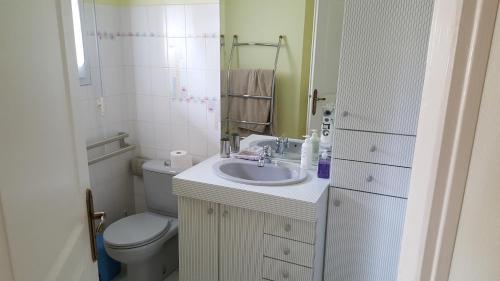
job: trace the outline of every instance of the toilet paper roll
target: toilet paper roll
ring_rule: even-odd
[[[178,171],[181,171],[186,169],[192,166],[192,157],[187,151],[179,150],[174,150],[176,151],[171,151],[170,155],[171,165],[172,168]]]

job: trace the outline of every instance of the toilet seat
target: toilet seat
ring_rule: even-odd
[[[103,236],[105,242],[109,248],[120,249],[130,249],[144,246],[152,243],[162,238],[170,229],[173,218],[149,212],[145,212],[123,218],[110,225],[104,232]]]

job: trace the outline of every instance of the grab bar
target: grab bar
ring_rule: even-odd
[[[127,145],[125,147],[107,154],[105,154],[103,155],[88,161],[88,165],[91,165],[96,163],[110,158],[123,153],[130,151],[135,149],[137,147],[134,145]]]
[[[87,150],[88,150],[101,146],[117,141],[119,141],[119,143],[120,149],[100,156],[95,158],[88,161],[89,166],[99,162],[110,158],[115,156],[135,149],[136,147],[135,145],[131,145],[126,143],[124,139],[130,135],[121,131],[118,135],[113,137],[107,138],[103,140],[92,143],[87,146]]]
[[[129,137],[129,133],[119,132],[118,135],[113,137],[107,138],[103,140],[92,143],[87,146],[87,150],[89,150],[103,145],[117,141],[121,141],[120,142],[126,138]]]

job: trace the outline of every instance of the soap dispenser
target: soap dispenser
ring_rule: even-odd
[[[318,163],[319,158],[320,152],[319,154],[320,140],[317,129],[316,131],[314,128],[312,131],[311,137],[312,151],[312,163],[315,167]]]
[[[306,138],[303,144],[302,143],[301,154],[301,160],[300,167],[303,169],[311,169],[312,167],[312,158],[313,150],[312,143],[310,137],[311,136],[306,136]]]
[[[330,168],[331,158],[329,154],[325,149],[321,154],[320,159],[319,157],[318,171],[318,175],[317,173],[318,178],[329,179],[330,175]]]

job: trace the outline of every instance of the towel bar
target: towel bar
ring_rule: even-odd
[[[269,122],[256,122],[241,120],[233,120],[229,118],[230,108],[230,102],[226,102],[226,108],[227,112],[226,121],[226,135],[229,135],[230,122],[235,123],[249,124],[262,125],[269,126],[269,132],[271,135],[275,132],[273,131],[274,119],[274,111],[275,95],[276,77],[276,73],[279,55],[284,35],[280,35],[279,38],[278,43],[248,42],[238,42],[238,35],[234,35],[230,54],[228,64],[227,70],[227,74],[226,87],[227,91],[225,95],[226,100],[229,101],[229,97],[243,98],[254,99],[262,99],[269,100],[270,102]],[[271,97],[244,95],[238,95],[230,93],[230,76],[232,63],[235,49],[244,46],[255,46],[272,47],[276,48],[276,53],[274,63],[273,75],[271,89]]]

